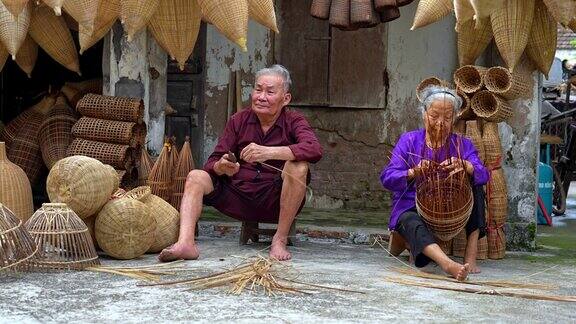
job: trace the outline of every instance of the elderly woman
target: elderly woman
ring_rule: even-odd
[[[433,259],[444,271],[458,280],[465,280],[468,274],[479,272],[476,262],[478,239],[485,235],[484,198],[482,187],[488,181],[489,173],[479,158],[476,148],[470,140],[452,132],[452,126],[457,112],[462,104],[462,100],[454,91],[444,87],[432,86],[423,90],[421,94],[422,102],[421,106],[424,128],[408,132],[402,135],[393,150],[390,161],[381,174],[381,181],[384,187],[393,192],[393,207],[389,225],[389,229],[402,237],[409,247],[412,259],[417,267],[424,267]],[[441,169],[451,175],[464,171],[470,180],[474,197],[474,204],[471,215],[465,229],[468,239],[464,261],[464,264],[457,263],[448,257],[436,242],[435,238],[416,210],[416,182],[434,162],[439,163]]]

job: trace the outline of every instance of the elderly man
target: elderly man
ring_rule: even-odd
[[[256,83],[251,95],[251,107],[235,114],[230,118],[214,151],[208,159],[203,170],[193,170],[188,175],[181,207],[180,235],[177,243],[161,252],[158,259],[165,261],[180,259],[198,259],[199,251],[195,243],[195,227],[200,216],[203,203],[214,207],[223,213],[234,218],[245,221],[278,222],[277,230],[273,238],[269,256],[279,260],[287,260],[292,257],[287,248],[288,236],[291,225],[305,203],[306,184],[309,180],[309,163],[315,163],[322,158],[322,149],[310,125],[300,113],[285,108],[291,101],[290,87],[291,81],[289,72],[279,64],[259,71],[256,75]],[[269,166],[283,170],[280,172]]]

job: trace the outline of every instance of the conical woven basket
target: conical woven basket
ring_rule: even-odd
[[[276,17],[273,0],[248,0],[249,17],[251,18],[260,24],[268,28],[276,33],[280,33],[279,32],[277,25]]]
[[[128,41],[131,41],[136,33],[145,27],[159,7],[161,0],[122,0],[120,12],[121,21],[128,36]],[[167,1],[169,0],[162,0]]]
[[[490,16],[492,28],[497,46],[502,57],[511,71],[513,71],[526,47],[532,25],[534,13],[534,6],[535,0],[507,0],[503,9],[494,11]]]
[[[186,139],[181,150],[177,164],[175,169],[175,173],[173,183],[173,190],[171,203],[173,207],[179,210],[182,198],[184,192],[186,179],[190,171],[194,170],[194,162],[191,148],[188,136]]]
[[[0,136],[6,143],[6,149],[8,150],[16,137],[18,133],[21,129],[26,127],[29,117],[35,113],[40,112],[44,113],[48,111],[54,105],[55,101],[54,97],[49,96],[41,99],[41,101],[31,107],[20,114],[7,125],[6,126]]]
[[[345,29],[350,28],[351,24],[350,19],[350,0],[332,0],[331,5],[329,21],[330,25],[338,28]]]
[[[448,83],[445,81],[436,77],[428,77],[420,82],[417,86],[416,89],[416,94],[419,101],[422,101],[423,99],[421,95],[422,91],[428,87],[431,86],[447,86]]]
[[[149,207],[143,203],[133,198],[124,197],[109,201],[99,213],[96,219],[95,230],[98,244],[102,250],[112,257],[119,259],[131,259],[136,258],[142,255],[151,247],[154,242],[154,236],[157,225],[155,220],[150,214]]]
[[[14,60],[19,49],[25,40],[30,24],[30,8],[26,7],[16,19],[2,3],[0,1],[0,39]]]
[[[17,18],[24,9],[28,4],[30,0],[2,0],[2,2],[8,11],[10,12]]]
[[[414,19],[413,26],[412,24],[411,30],[423,27],[438,21],[450,14],[453,9],[453,0],[420,0]]]
[[[576,12],[576,2],[572,0],[543,0],[548,10],[557,22],[563,25],[568,25],[575,18]]]
[[[82,155],[94,158],[105,164],[108,164],[115,168],[123,170],[129,169],[134,163],[132,156],[132,149],[127,145],[108,143],[81,139],[76,137],[69,147],[67,152],[67,156]]]
[[[482,54],[493,38],[491,23],[488,19],[483,19],[477,28],[475,27],[476,23],[472,20],[467,21],[459,26],[458,35],[458,54],[460,66],[473,65],[479,56]]]
[[[80,54],[82,54],[89,48],[95,44],[107,34],[120,15],[120,0],[100,0],[96,16],[95,16],[92,30],[81,25],[79,27],[79,32]]]
[[[469,0],[454,0],[453,5],[457,23],[456,24],[456,30],[458,33],[462,30],[460,29],[463,24],[473,21],[474,11],[473,7],[471,5]],[[466,63],[468,64],[474,64],[473,63]]]
[[[501,163],[502,155],[502,150],[497,123],[485,123],[483,127],[482,141],[485,149],[485,165],[493,168],[500,167]]]
[[[236,1],[220,0],[197,0],[201,8],[202,15],[206,17],[217,29],[221,31],[224,36],[238,45],[243,51],[247,50],[246,46],[247,38],[249,11],[247,1],[243,0]]]
[[[63,159],[57,162],[50,171],[47,181],[47,191],[51,202],[60,202],[65,203],[82,218],[86,218],[96,214],[108,200],[114,191],[118,188],[119,182],[118,176],[112,167],[106,165],[95,159],[83,156],[71,156]]]
[[[26,126],[19,131],[13,141],[8,151],[8,156],[12,162],[21,167],[27,175],[32,185],[36,184],[39,180],[42,172],[45,168],[38,140],[38,137],[40,126],[45,116],[38,111],[34,111],[26,120]]]
[[[75,0],[73,1],[65,0],[63,4],[63,9],[73,18],[77,21],[79,25],[82,25],[89,30],[93,30],[93,24],[97,13],[99,2],[101,0]]]
[[[502,228],[492,229],[489,228],[487,232],[488,250],[488,258],[496,260],[502,259],[505,257],[506,247],[506,237],[504,232]]]
[[[506,180],[502,169],[491,170],[490,180],[487,185],[487,207],[488,211],[487,216],[487,223],[491,226],[501,226],[507,221],[508,208],[507,189]]]
[[[491,13],[502,9],[505,5],[506,1],[500,0],[469,0],[474,12],[476,19],[483,19],[489,17]]]
[[[9,56],[9,54],[4,45],[0,42],[0,70],[1,72]],[[0,129],[0,134],[2,130],[3,129]]]
[[[29,78],[33,77],[32,76],[32,72],[35,66],[37,60],[38,52],[38,46],[30,36],[27,36],[24,42],[20,48],[17,55],[16,60],[17,65],[26,73]]]
[[[536,0],[534,17],[531,31],[529,37],[526,52],[528,56],[536,65],[540,72],[541,72],[547,77],[555,56],[557,41],[557,23],[547,9],[542,0]]]
[[[148,185],[151,187],[152,193],[167,201],[170,201],[172,194],[172,182],[174,170],[172,166],[170,157],[172,146],[166,141],[162,150],[151,171],[150,172],[148,180]]]
[[[141,149],[141,154],[140,163],[138,167],[138,182],[140,186],[146,186],[147,184],[149,175],[152,168],[154,164],[151,157],[150,156],[145,148]]]
[[[350,9],[350,23],[354,26],[362,27],[363,28],[372,27],[380,23],[379,14],[375,9],[372,0],[351,0]]]
[[[172,178],[173,180],[179,158],[179,154],[178,149],[176,145],[176,138],[174,135],[173,137],[169,139],[170,147],[170,156],[169,156],[172,173],[173,173]],[[169,201],[171,200],[166,200]]]
[[[498,95],[508,100],[513,100],[519,98],[532,98],[533,81],[529,74],[517,72],[511,74],[508,69],[501,67],[491,67],[486,73],[484,77],[484,81],[487,89],[493,93]]]
[[[98,141],[106,143],[111,143],[128,145],[134,147],[138,145],[142,145],[142,138],[138,136],[138,128],[143,126],[132,122],[128,122],[109,120],[87,117],[81,117],[72,129],[72,134],[76,137],[88,140]]]
[[[325,20],[329,19],[330,15],[330,10],[331,0],[313,0],[311,5],[310,14],[314,17],[320,19]]]
[[[471,102],[472,108],[478,117],[486,119],[484,120],[498,123],[506,120],[512,116],[513,112],[511,107],[507,101],[503,98],[490,92],[485,90],[476,93],[473,97]]]
[[[162,45],[172,58],[177,60],[180,69],[184,70],[185,64],[192,53],[196,42],[200,27],[201,21],[201,14],[199,6],[196,0],[163,0],[150,22],[148,27],[158,42]]]
[[[467,93],[474,93],[482,89],[484,85],[483,77],[487,70],[487,69],[483,67],[470,65],[466,65],[461,67],[455,71],[454,76],[454,81],[459,89]]]
[[[486,157],[485,152],[484,144],[482,140],[482,134],[478,126],[478,122],[475,120],[471,120],[466,122],[466,135],[473,143],[478,152],[478,154],[481,160],[484,161]]]
[[[84,116],[89,117],[111,120],[125,121],[139,123],[143,123],[144,107],[142,100],[137,98],[116,97],[110,96],[105,96],[93,94],[86,94],[77,104],[77,111]]]
[[[28,270],[30,263],[29,261],[35,256],[38,250],[37,246],[25,227],[23,221],[15,216],[11,210],[0,202],[0,272],[5,271],[13,271]]]
[[[57,100],[54,106],[40,126],[38,138],[43,160],[46,165],[49,169],[59,160],[67,157],[67,152],[69,145],[73,142],[73,137],[71,131],[74,124],[76,123],[77,119],[71,109],[68,105],[65,98],[61,96]]]
[[[42,0],[43,4],[44,3],[54,10],[55,15],[60,16],[62,11],[62,7],[64,2],[64,0]]]
[[[55,60],[66,68],[80,74],[80,70],[77,52],[73,38],[63,17],[55,16],[53,12],[46,6],[37,6],[32,11],[29,32],[34,41]],[[76,1],[82,2],[81,0]]]
[[[100,264],[93,242],[88,229],[84,223],[66,204],[60,203],[46,203],[38,210],[34,214],[26,223],[26,227],[30,234],[34,239],[39,248],[37,255],[32,261],[32,265],[33,269],[42,271],[51,270],[81,270],[92,266],[96,266]]]
[[[463,120],[471,120],[476,118],[476,116],[472,109],[469,96],[464,92],[458,89],[457,93],[460,97],[462,100],[462,105],[459,112],[457,114],[458,119]]]

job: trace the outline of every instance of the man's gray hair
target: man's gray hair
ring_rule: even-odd
[[[284,66],[277,64],[273,65],[273,66],[259,70],[256,74],[256,80],[262,76],[267,75],[271,75],[280,77],[283,81],[283,87],[286,92],[289,92],[292,85],[292,81],[291,78],[290,73]]]
[[[421,111],[424,112],[430,107],[433,102],[438,100],[451,102],[454,108],[454,112],[457,113],[460,109],[463,103],[462,98],[458,95],[456,91],[442,86],[432,85],[427,87],[420,92],[420,97],[422,98],[420,106]]]

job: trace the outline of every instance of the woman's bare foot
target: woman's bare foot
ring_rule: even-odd
[[[472,274],[476,274],[481,273],[481,269],[480,268],[477,264],[476,259],[469,260],[465,259],[464,260],[465,264],[468,264],[469,266],[469,273]]]
[[[286,238],[280,238],[276,236],[274,236],[272,240],[272,242],[269,254],[270,258],[275,259],[279,261],[283,261],[290,260],[291,258],[291,254],[288,250],[287,247],[287,243],[288,239]]]
[[[198,259],[199,255],[199,251],[195,243],[188,245],[181,244],[177,243],[162,250],[157,259],[161,262],[169,262],[181,259],[190,260],[194,260]]]
[[[449,274],[454,278],[459,281],[463,281],[467,278],[469,271],[469,264],[467,263],[463,265],[453,261],[444,269],[445,272]]]

